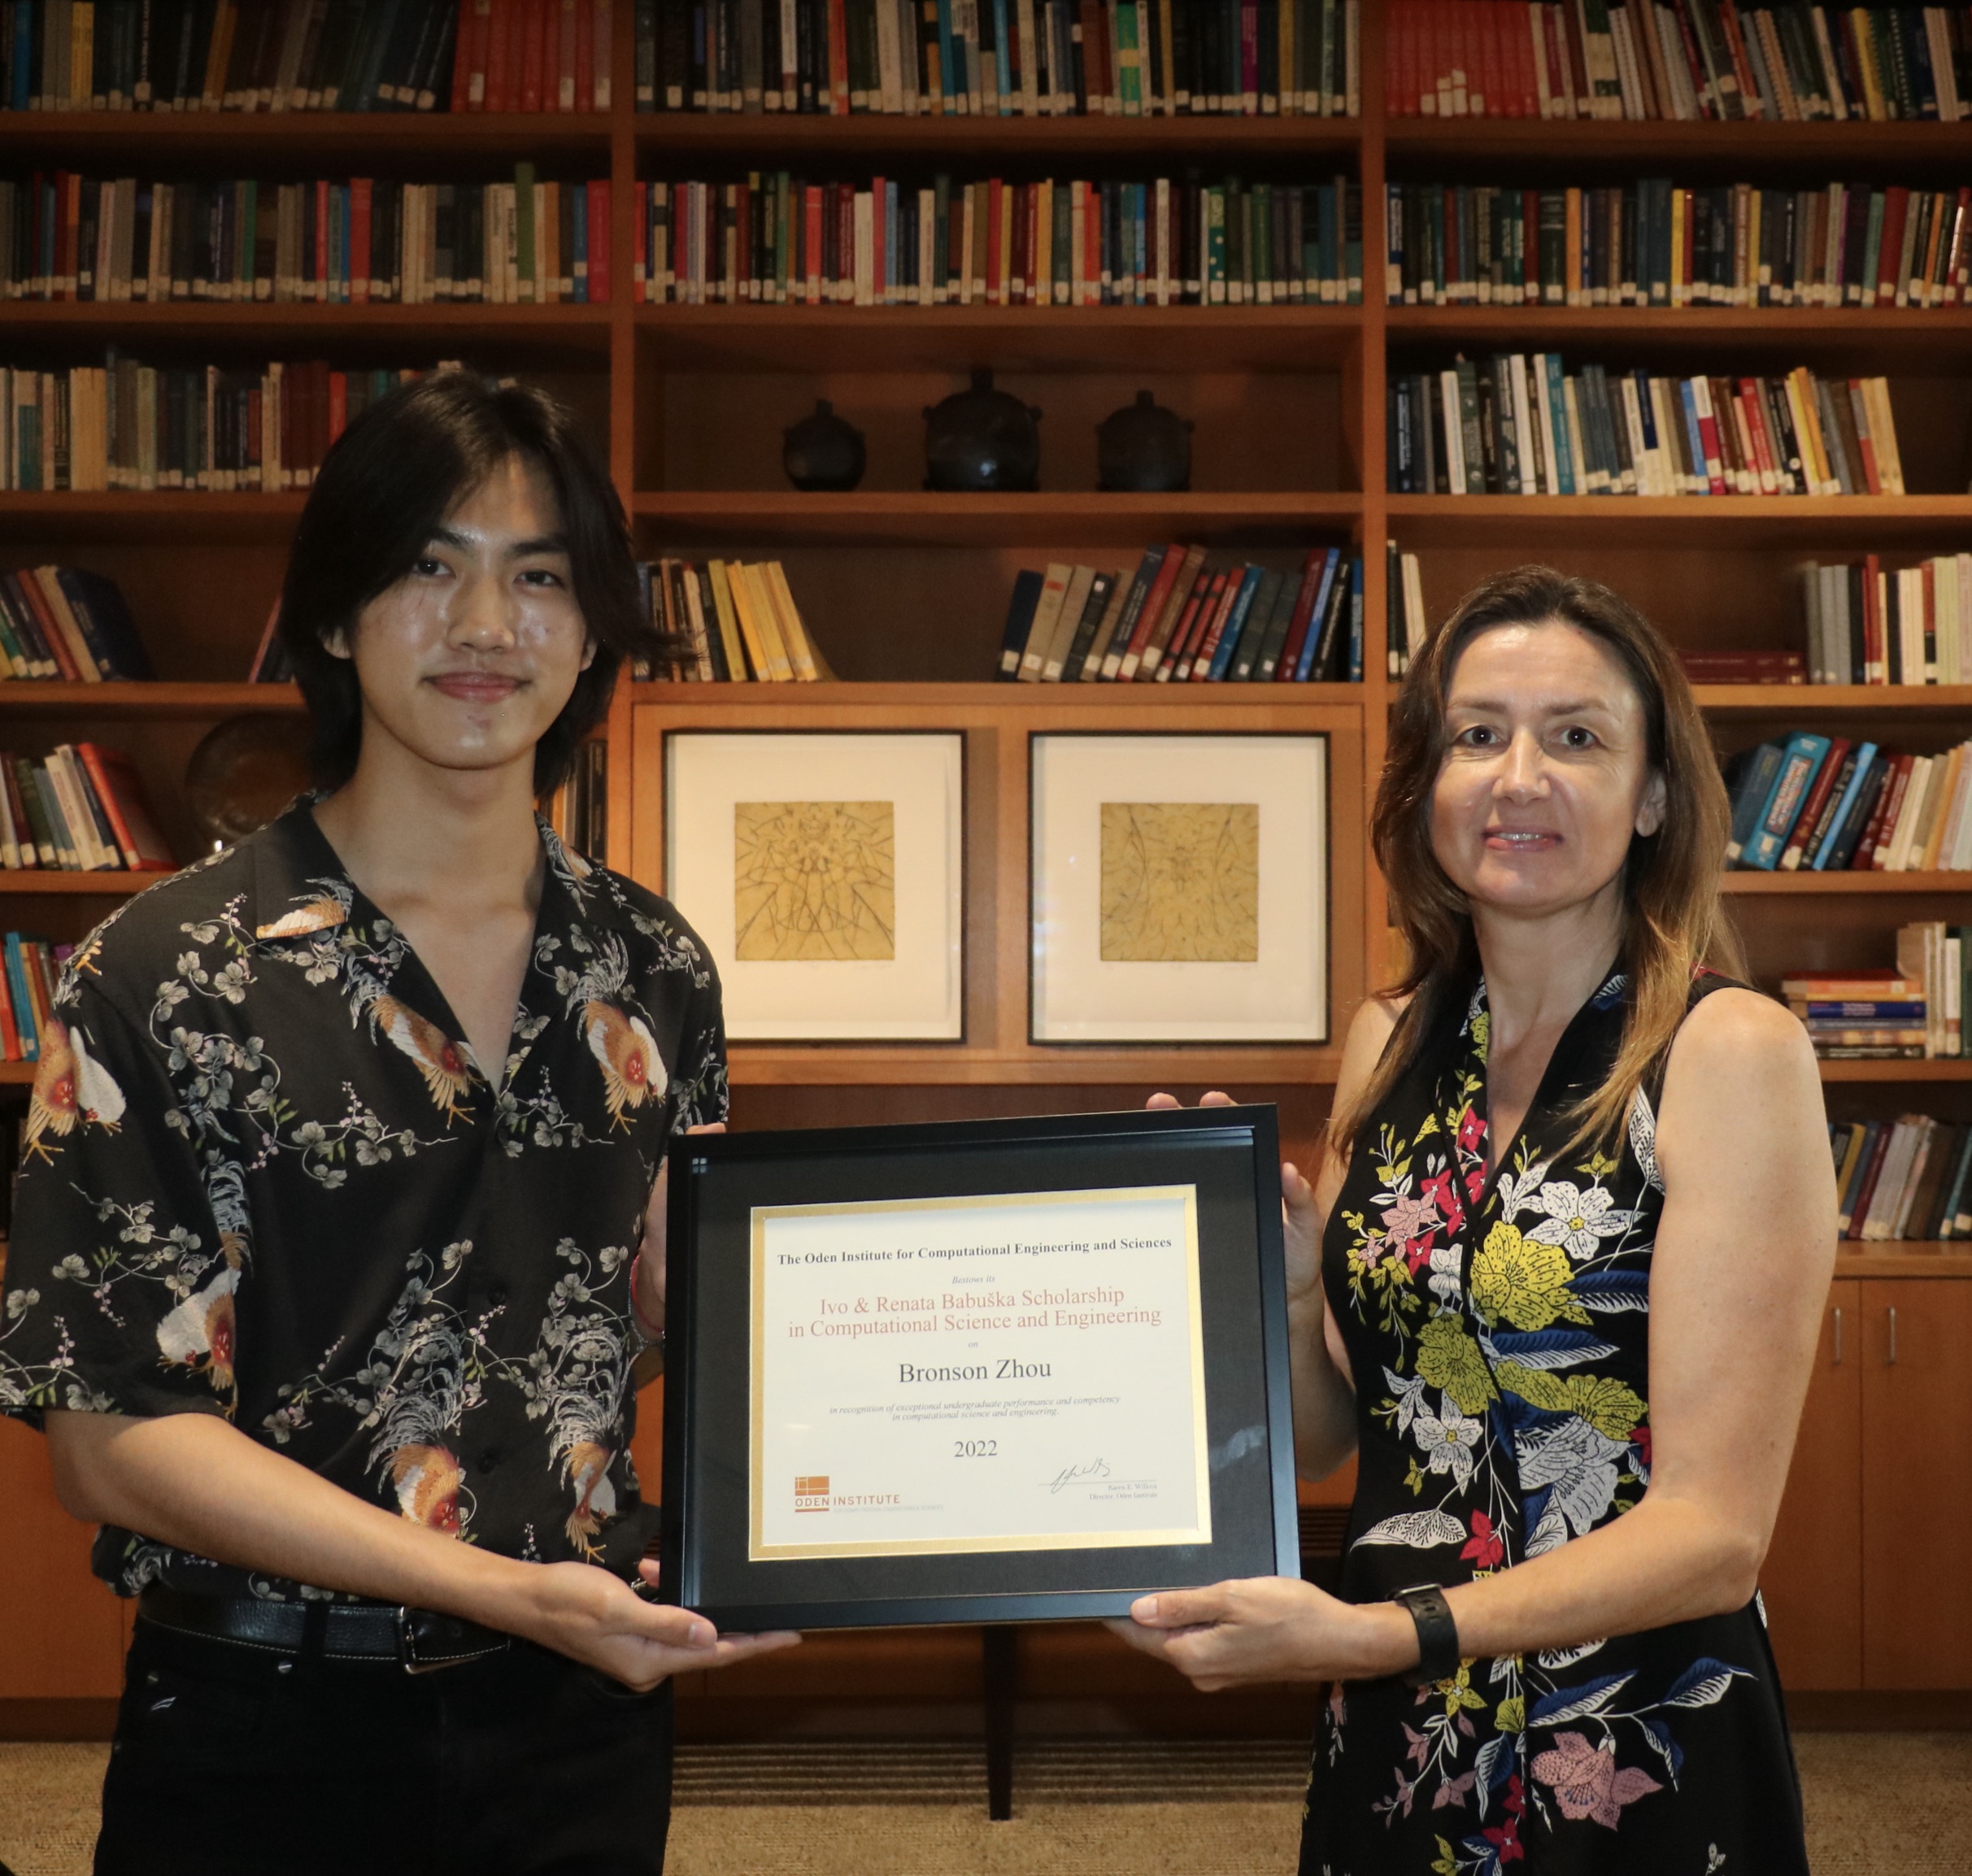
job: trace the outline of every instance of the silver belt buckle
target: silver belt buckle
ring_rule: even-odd
[[[398,1657],[405,1674],[411,1675],[426,1674],[459,1665],[456,1659],[433,1661],[420,1661],[416,1656],[412,1611],[406,1605],[398,1605],[394,1613]]]

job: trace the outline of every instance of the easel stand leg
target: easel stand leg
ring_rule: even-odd
[[[1008,1821],[1012,1816],[1013,1722],[1016,1669],[1016,1630],[1010,1626],[994,1626],[982,1629],[982,1674],[987,1768],[989,1819],[995,1822]]]

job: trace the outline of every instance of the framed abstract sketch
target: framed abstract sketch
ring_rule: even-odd
[[[1038,1043],[1325,1042],[1329,1036],[1327,738],[1319,734],[1043,734],[1031,738],[1031,1039]]]
[[[960,734],[705,732],[674,732],[665,737],[665,873],[668,895],[706,942],[720,972],[728,1035],[736,1040],[847,1041],[956,1040],[962,1037],[963,739]]]

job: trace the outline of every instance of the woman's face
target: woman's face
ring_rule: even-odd
[[[1446,705],[1449,742],[1432,792],[1430,829],[1435,857],[1474,906],[1519,913],[1548,913],[1591,901],[1617,880],[1634,835],[1654,834],[1664,819],[1664,779],[1649,768],[1643,703],[1615,653],[1594,636],[1561,620],[1499,627],[1481,633],[1459,654]]]

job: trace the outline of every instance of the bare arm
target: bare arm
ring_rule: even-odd
[[[1668,1068],[1656,1149],[1667,1194],[1650,1279],[1652,1482],[1634,1511],[1539,1558],[1447,1591],[1466,1656],[1530,1652],[1735,1609],[1751,1597],[1779,1505],[1833,1261],[1835,1196],[1816,1067],[1800,1027],[1778,1006],[1746,993],[1722,991],[1700,1004],[1678,1036]],[[1304,1584],[1259,1579],[1146,1600],[1130,1638],[1211,1687],[1259,1679],[1379,1677],[1415,1665],[1417,1645],[1410,1617],[1394,1604],[1347,1606]]]

